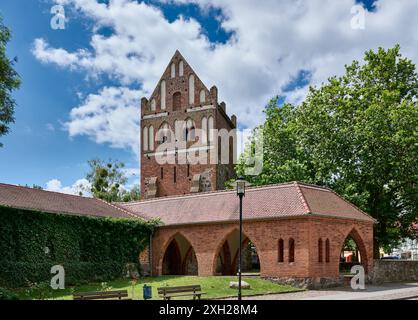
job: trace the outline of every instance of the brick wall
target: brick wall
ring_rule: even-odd
[[[350,234],[358,241],[366,261],[367,269],[371,270],[373,263],[373,223],[342,219],[313,217],[244,222],[243,232],[256,247],[260,262],[260,272],[262,277],[273,278],[339,278],[339,261],[341,248],[346,237]],[[215,274],[217,257],[227,236],[238,228],[238,222],[231,223],[165,227],[159,228],[153,236],[153,274],[160,274],[165,250],[175,235],[179,233],[186,238],[195,251],[198,265],[198,274],[204,276]],[[328,238],[330,242],[330,262],[318,262],[318,254],[317,241],[318,237]],[[284,262],[278,262],[278,242],[280,238],[284,240]],[[289,238],[294,239],[294,262],[289,262]]]
[[[214,129],[223,129],[229,130],[235,127],[236,117],[232,123],[225,111],[225,103],[218,104],[217,87],[212,87],[209,91],[203,83],[177,50],[162,76],[149,100],[144,97],[141,101],[141,134],[145,128],[153,127],[155,141],[154,149],[158,148],[157,133],[162,124],[167,123],[173,132],[175,120],[185,121],[189,119],[193,120],[195,129],[201,129],[203,117],[214,119]],[[153,151],[144,151],[142,137],[141,139],[141,185],[142,195],[146,197],[148,189],[147,178],[154,177],[158,178],[156,184],[157,192],[155,196],[181,195],[191,193],[193,175],[205,172],[213,172],[210,176],[209,186],[204,191],[223,189],[225,179],[233,177],[234,168],[232,164],[223,165],[220,170],[217,162],[210,164],[210,158],[217,154],[216,140],[213,151],[207,150],[206,156],[203,151],[203,156],[207,159],[207,163],[191,164],[167,164],[157,164]],[[161,110],[161,96],[160,87],[161,81],[165,81],[166,87],[166,110]],[[194,102],[189,101],[189,76],[194,74]],[[173,108],[173,94],[180,95],[180,107]],[[184,68],[183,76],[179,75],[179,62],[183,61]],[[174,78],[171,77],[171,66],[173,62],[176,67],[176,73]],[[204,146],[200,141],[187,143],[187,146]],[[200,93],[203,89],[205,93],[205,101],[200,103]],[[151,104],[154,99],[156,109],[151,111]]]
[[[370,275],[370,279],[373,283],[394,282],[414,281],[418,281],[418,261],[398,260],[374,260],[374,266],[373,271]]]
[[[331,218],[322,218],[313,220],[310,226],[310,240],[309,244],[310,258],[310,274],[315,277],[338,277],[339,274],[338,263],[342,246],[347,235],[351,235],[359,247],[366,272],[372,270],[373,262],[373,226],[370,222],[366,222],[335,219]],[[323,241],[323,262],[318,262],[318,240],[320,237]],[[325,245],[326,239],[329,239],[330,247],[330,262],[325,262]]]

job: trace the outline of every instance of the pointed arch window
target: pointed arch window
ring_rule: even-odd
[[[206,94],[204,89],[203,88],[200,92],[200,104],[204,104],[206,100]]]
[[[182,137],[182,129],[183,131],[182,125],[182,121],[176,120],[174,122],[173,133],[174,131],[176,141],[181,141]]]
[[[278,262],[284,262],[284,243],[283,239],[280,238],[278,241]]]
[[[149,150],[152,151],[154,150],[154,127],[151,125],[149,128]]]
[[[293,238],[290,238],[289,241],[289,254],[288,258],[290,264],[291,263],[295,261],[295,242]]]
[[[195,127],[193,122],[191,119],[187,119],[186,121],[185,136],[185,141],[194,141],[195,139]]]
[[[209,143],[212,143],[214,139],[214,131],[213,133],[214,125],[214,120],[212,116],[211,115],[208,119],[208,139]]]
[[[173,108],[173,111],[181,110],[181,93],[179,92],[175,92],[173,95],[173,100],[172,104]]]
[[[143,135],[142,139],[143,143],[143,149],[144,151],[148,151],[148,129],[149,128],[145,127],[143,129]]]
[[[192,73],[189,77],[189,89],[188,87],[189,93],[189,105],[193,105],[195,102],[195,78],[193,74]]]
[[[160,127],[158,131],[158,140],[160,144],[167,142],[170,142],[170,132],[168,123],[164,122]]]
[[[325,262],[330,262],[330,242],[328,238],[327,237],[325,244]]]
[[[151,102],[151,111],[155,111],[156,109],[156,103],[155,99],[152,99]]]
[[[171,65],[171,78],[175,78],[176,68],[174,61]]]
[[[184,64],[182,60],[179,62],[179,76],[183,76],[184,74]]]
[[[207,144],[208,130],[208,119],[205,117],[203,117],[202,120],[201,128],[202,132],[202,144],[206,145]]]
[[[162,80],[160,86],[161,105],[161,109],[164,110],[166,109],[166,84],[165,80]]]
[[[323,242],[321,238],[319,238],[318,243],[318,262],[322,263],[323,261]]]

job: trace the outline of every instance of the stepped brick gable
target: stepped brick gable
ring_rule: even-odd
[[[218,155],[218,140],[212,130],[225,130],[230,133],[236,126],[236,116],[229,117],[226,112],[226,104],[218,101],[218,90],[215,85],[208,89],[179,51],[175,52],[151,96],[141,100],[141,187],[143,199],[165,196],[178,195],[223,189],[225,181],[234,177],[233,156],[236,141],[235,137],[230,140],[231,161],[227,163],[219,163],[215,159]],[[163,143],[170,143],[165,152],[173,154],[174,162],[166,163],[159,163],[158,159]],[[198,147],[202,161],[195,163],[187,159],[188,154],[195,152]],[[198,129],[204,131],[205,136],[196,134]]]

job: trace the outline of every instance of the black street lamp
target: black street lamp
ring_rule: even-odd
[[[238,269],[239,281],[238,286],[239,284],[238,291],[238,300],[242,300],[241,287],[241,278],[242,256],[242,219],[243,221],[242,214],[242,206],[243,198],[245,195],[245,186],[246,182],[243,177],[239,177],[236,182],[237,192],[237,194],[240,200],[239,221],[240,228],[239,229],[239,258]]]

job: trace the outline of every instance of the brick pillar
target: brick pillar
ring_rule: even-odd
[[[207,252],[197,253],[196,251],[196,256],[198,263],[198,275],[201,276],[210,276],[215,274],[213,259],[213,252]]]

